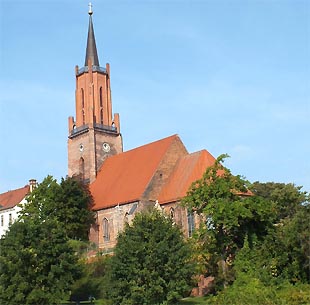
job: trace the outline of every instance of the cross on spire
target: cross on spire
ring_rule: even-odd
[[[92,20],[92,16],[93,12],[92,9],[92,5],[90,1],[89,6],[89,13],[88,11],[89,17],[89,24],[88,33],[87,44],[85,62],[85,66],[88,66],[88,60],[90,59],[93,66],[99,66],[99,61],[97,51],[95,38]]]
[[[88,14],[91,15],[93,14],[92,8],[92,4],[90,1],[88,5],[89,9]]]

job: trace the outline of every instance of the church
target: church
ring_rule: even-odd
[[[155,206],[163,211],[172,218],[174,222],[180,226],[186,236],[191,236],[198,222],[197,215],[189,212],[179,204],[185,195],[191,184],[202,176],[206,169],[214,163],[215,159],[207,150],[189,153],[178,135],[172,135],[154,142],[146,144],[128,151],[123,151],[123,141],[121,132],[120,117],[118,113],[113,114],[112,107],[110,65],[100,66],[95,37],[92,17],[93,13],[90,5],[88,32],[85,61],[83,67],[76,66],[75,71],[76,80],[75,101],[75,117],[68,117],[68,175],[72,177],[76,176],[89,185],[94,201],[93,209],[96,216],[96,224],[90,229],[90,240],[96,244],[101,251],[107,253],[111,251],[115,245],[118,233],[123,230],[125,223],[130,223],[137,213],[150,206]]]

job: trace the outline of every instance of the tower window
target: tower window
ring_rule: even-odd
[[[84,101],[84,90],[82,87],[81,92],[81,104],[83,110],[85,106]]]
[[[103,110],[101,107],[100,114],[100,122],[103,126]]]
[[[85,125],[85,112],[83,108],[82,110],[82,117],[83,125]]]
[[[4,217],[5,216],[1,215],[1,226],[4,226]]]
[[[85,89],[81,88],[81,100],[82,116],[82,121],[84,126],[85,124],[85,112],[84,107],[85,109],[84,94],[84,90]]]
[[[82,181],[85,179],[85,163],[83,158],[81,157],[79,161],[79,174]]]
[[[9,225],[13,224],[12,223],[12,214],[10,212],[9,217]]]
[[[103,107],[102,92],[102,87],[100,87],[99,93],[99,97],[100,107]]]
[[[103,237],[104,241],[108,241],[110,240],[109,229],[109,222],[107,218],[104,218],[103,221]]]

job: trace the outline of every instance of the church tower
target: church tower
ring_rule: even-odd
[[[105,68],[100,67],[97,51],[92,19],[93,10],[90,3],[89,12],[89,22],[86,53],[84,67],[80,68],[77,65],[75,70],[76,78],[76,88],[75,97],[76,117],[69,117],[68,156],[68,176],[77,176],[87,183],[93,182],[96,178],[97,173],[106,158],[112,155],[118,154],[123,151],[122,138],[120,132],[120,125],[119,114],[115,114],[112,118],[112,106],[110,82],[110,67],[107,63]]]

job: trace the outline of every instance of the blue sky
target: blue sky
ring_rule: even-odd
[[[309,90],[310,20],[310,0],[275,1],[229,0],[93,0],[93,20],[101,67],[110,62],[113,110],[120,113],[122,133],[125,151],[173,134],[179,134],[190,153],[205,148],[215,157],[227,152],[231,157],[224,163],[236,174],[241,174],[251,181],[292,182],[310,191],[310,94]],[[26,184],[31,177],[41,181],[49,173],[58,179],[67,175],[67,117],[74,115],[75,65],[84,65],[88,22],[88,0],[41,1],[37,0],[0,0],[0,49],[1,53],[0,94],[0,131],[1,147],[0,170],[0,193]]]

